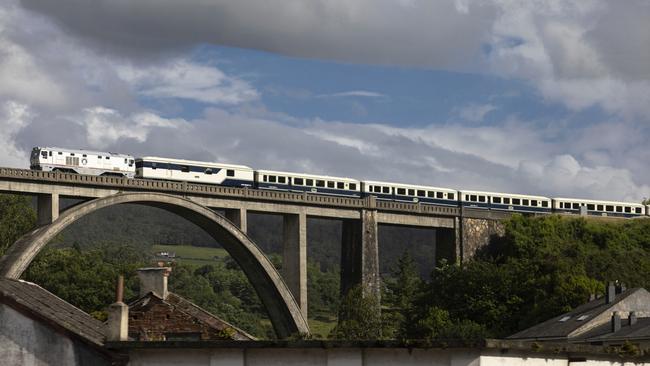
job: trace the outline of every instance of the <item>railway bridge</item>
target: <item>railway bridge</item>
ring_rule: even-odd
[[[107,206],[126,203],[136,203],[160,207],[188,218],[213,236],[240,264],[265,304],[279,335],[287,335],[296,331],[307,332],[307,217],[338,219],[342,221],[341,256],[341,292],[360,284],[366,293],[379,297],[380,292],[378,230],[378,225],[392,225],[435,228],[436,257],[445,257],[453,261],[461,261],[471,256],[477,248],[486,243],[490,236],[499,232],[498,220],[508,217],[510,213],[386,201],[378,201],[371,197],[361,199],[199,184],[185,182],[105,177],[9,168],[0,168],[0,192],[37,196],[38,228],[21,239],[0,262],[0,275],[17,278],[51,237],[68,225],[84,215]],[[283,216],[283,267],[280,275],[268,264],[268,260],[246,234],[248,212],[278,214]],[[83,199],[85,203],[60,211],[60,201],[63,197]],[[214,211],[221,210],[225,213],[225,219]]]

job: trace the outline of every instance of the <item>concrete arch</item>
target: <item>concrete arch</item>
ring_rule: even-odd
[[[298,305],[284,281],[272,264],[251,239],[227,219],[208,208],[182,197],[158,193],[120,193],[111,196],[95,199],[65,210],[53,223],[35,229],[22,237],[12,245],[0,260],[0,276],[18,279],[36,256],[50,240],[79,218],[103,208],[119,204],[132,203],[161,208],[184,217],[200,227],[219,242],[239,264],[252,284],[267,309],[277,335],[282,339],[297,332],[309,333],[308,325],[302,314]]]

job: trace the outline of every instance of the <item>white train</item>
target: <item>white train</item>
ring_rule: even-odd
[[[30,162],[30,169],[93,175],[110,175],[134,178],[172,180],[269,190],[297,192],[308,192],[313,194],[361,198],[374,195],[378,200],[384,200],[480,209],[533,213],[560,213],[605,216],[634,217],[650,215],[650,207],[635,203],[564,198],[551,198],[539,196],[492,192],[461,190],[429,186],[373,181],[361,181],[351,178],[265,170],[255,170],[247,166],[155,157],[142,157],[136,159],[130,155],[80,150],[74,150],[51,147],[35,147],[32,151]]]

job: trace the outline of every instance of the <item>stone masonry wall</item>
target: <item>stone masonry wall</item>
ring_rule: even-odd
[[[490,240],[492,236],[503,236],[505,233],[505,229],[502,223],[497,220],[480,219],[468,218],[462,218],[462,234],[463,238],[462,243],[462,260],[467,260],[472,258],[479,249],[489,244]]]

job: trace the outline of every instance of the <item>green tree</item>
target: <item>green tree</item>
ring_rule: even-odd
[[[7,248],[15,242],[15,241],[34,227],[36,222],[36,216],[35,212],[31,206],[29,197],[25,196],[5,194],[0,194],[0,255],[4,254]]]
[[[382,325],[378,299],[374,296],[364,294],[362,286],[355,286],[344,296],[339,307],[338,316],[338,322],[330,335],[332,338],[344,340],[372,340],[380,338]]]
[[[384,336],[390,338],[406,339],[414,322],[416,311],[415,303],[417,298],[421,296],[423,282],[420,278],[416,264],[414,260],[408,251],[404,251],[402,255],[399,259],[389,278],[387,279],[383,298],[387,307],[382,313],[384,317]]]

